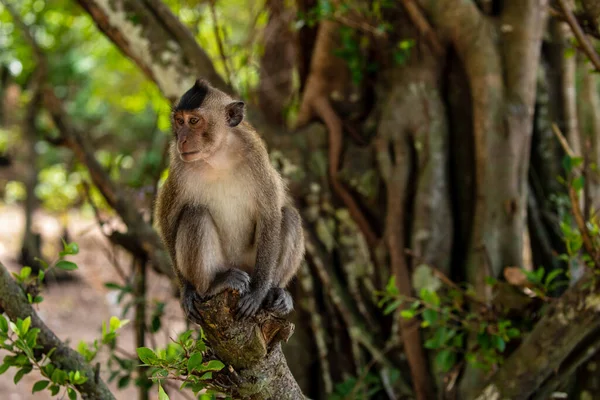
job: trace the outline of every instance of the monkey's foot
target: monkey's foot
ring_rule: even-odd
[[[262,305],[267,295],[268,291],[263,289],[256,290],[252,290],[244,296],[239,299],[237,306],[236,316],[240,319],[244,319],[249,318],[255,315],[258,311]]]
[[[197,308],[196,304],[202,301],[201,296],[197,293],[195,288],[191,284],[187,283],[184,286],[183,292],[181,300],[182,307],[187,319],[196,324],[200,324],[201,318]]]
[[[203,297],[211,297],[222,292],[227,289],[233,289],[238,291],[242,296],[248,291],[251,277],[245,272],[236,268],[232,268],[217,275]]]
[[[293,309],[293,301],[291,296],[289,292],[282,288],[276,287],[270,289],[264,302],[264,309],[278,316],[283,316],[289,314]]]

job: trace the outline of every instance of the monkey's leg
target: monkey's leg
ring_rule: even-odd
[[[285,315],[289,313],[293,310],[293,301],[289,292],[284,288],[296,273],[301,263],[304,253],[304,240],[300,215],[294,207],[285,206],[282,211],[281,247],[279,261],[274,277],[274,287],[270,289],[265,300],[264,305],[265,310],[272,312],[278,315]]]

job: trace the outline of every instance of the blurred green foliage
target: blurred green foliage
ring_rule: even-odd
[[[47,56],[49,67],[47,80],[59,98],[64,100],[69,115],[78,129],[87,134],[98,150],[96,156],[118,182],[133,188],[143,189],[152,187],[164,168],[164,148],[170,135],[169,120],[170,105],[162,96],[154,84],[99,31],[89,16],[75,2],[66,0],[24,0],[13,4]],[[268,22],[264,1],[238,0],[215,2],[216,22],[212,15],[209,2],[183,1],[168,0],[167,4],[195,35],[199,43],[214,61],[216,69],[225,76],[225,69],[217,44],[215,21],[224,46],[229,70],[237,72],[231,79],[232,84],[244,97],[252,97],[258,82],[259,59],[262,53],[259,31]],[[20,97],[9,126],[0,119],[0,155],[9,154],[15,163],[30,163],[21,155],[24,144],[19,126],[29,94],[29,84],[35,65],[32,50],[8,12],[0,4],[0,69],[10,71],[4,86],[0,82],[0,94],[11,85],[17,85],[20,90]],[[36,164],[40,172],[36,194],[48,211],[61,211],[82,202],[82,191],[79,186],[87,177],[68,150],[55,147],[44,140],[44,136],[56,136],[50,118],[42,112],[37,121],[39,136],[36,146]],[[6,185],[4,200],[9,203],[23,200],[26,191],[21,183],[13,181]]]

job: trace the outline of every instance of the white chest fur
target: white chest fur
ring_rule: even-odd
[[[244,171],[234,170],[215,170],[208,166],[185,171],[185,196],[187,201],[200,206],[206,207],[211,215],[219,235],[223,255],[228,262],[245,269],[254,267],[256,253],[254,239],[256,219],[256,196],[254,182]]]

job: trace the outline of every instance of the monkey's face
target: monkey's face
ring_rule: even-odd
[[[234,100],[226,94],[210,86],[207,81],[197,80],[193,86],[180,99],[172,114],[172,124],[180,159],[185,162],[191,162],[207,159],[216,153],[226,141],[226,139],[232,128],[236,127],[244,120],[245,106],[243,102]]]
[[[211,156],[220,146],[224,136],[224,133],[216,121],[211,121],[208,114],[199,109],[196,110],[176,111],[173,116],[173,129],[177,143],[177,149],[181,160],[185,162],[192,162],[205,159]]]

